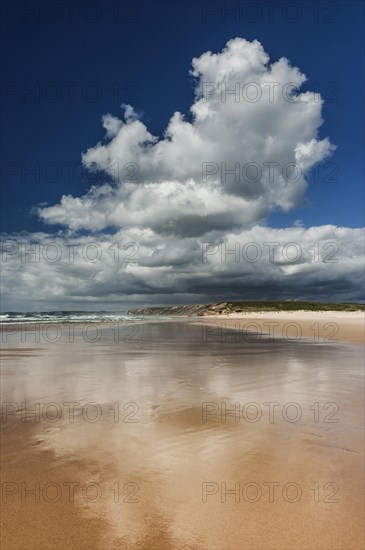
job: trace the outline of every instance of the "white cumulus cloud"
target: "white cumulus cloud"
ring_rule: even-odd
[[[40,209],[40,216],[45,222],[63,224],[75,229],[100,230],[110,225],[120,228],[133,226],[152,227],[157,232],[173,234],[203,234],[209,231],[239,227],[248,228],[263,220],[274,207],[288,210],[300,204],[307,187],[306,175],[312,166],[327,157],[334,149],[328,138],[318,139],[318,130],[322,123],[321,113],[322,101],[318,93],[300,93],[300,87],[307,78],[285,58],[271,64],[260,42],[237,38],[229,41],[220,53],[207,52],[193,59],[191,73],[195,79],[195,96],[188,118],[178,111],[173,114],[161,139],[152,135],[131,106],[124,105],[124,121],[110,114],[104,115],[105,140],[85,152],[82,157],[85,168],[103,170],[114,182],[91,190],[82,197],[63,196],[59,205]]]
[[[106,137],[82,155],[82,162],[88,170],[105,172],[105,181],[79,197],[64,195],[56,205],[38,207],[39,217],[48,224],[60,224],[65,227],[55,235],[44,233],[5,236],[2,285],[7,309],[39,308],[43,309],[75,307],[99,309],[103,307],[115,309],[118,304],[194,302],[235,299],[283,299],[360,301],[363,297],[364,230],[328,225],[306,228],[299,218],[292,227],[274,229],[267,226],[267,218],[274,209],[290,210],[301,204],[307,188],[307,175],[313,166],[327,158],[335,149],[328,137],[319,137],[323,101],[317,93],[299,91],[307,77],[285,58],[271,63],[260,42],[234,38],[218,53],[206,52],[192,60],[191,74],[195,83],[193,102],[186,116],[179,112],[173,112],[162,137],[153,136],[132,106],[123,104],[124,118],[105,113],[102,119]],[[23,251],[39,246],[39,262]],[[71,262],[70,249],[75,251]]]

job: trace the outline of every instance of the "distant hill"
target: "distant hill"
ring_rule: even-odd
[[[198,316],[221,315],[245,312],[264,312],[287,311],[341,311],[346,312],[361,311],[365,311],[365,304],[347,303],[306,302],[296,301],[239,301],[237,302],[223,302],[208,304],[196,304],[180,305],[161,307],[150,307],[129,309],[128,313],[135,315],[153,315],[186,316]]]

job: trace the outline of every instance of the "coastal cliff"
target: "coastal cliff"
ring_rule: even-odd
[[[353,303],[334,303],[312,302],[286,301],[281,302],[277,301],[245,301],[243,302],[222,302],[210,304],[196,304],[180,305],[160,307],[147,307],[130,309],[127,314],[136,315],[187,316],[212,316],[223,315],[246,312],[251,313],[257,312],[286,311],[364,311],[365,305]]]

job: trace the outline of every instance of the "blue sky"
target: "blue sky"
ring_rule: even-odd
[[[235,15],[228,13],[235,3],[226,1],[226,13],[220,16],[221,2],[140,2],[120,4],[111,2],[95,3],[85,12],[76,2],[73,14],[67,11],[67,2],[57,2],[45,13],[39,12],[39,3],[27,2],[8,7],[2,39],[8,48],[3,70],[3,89],[3,182],[2,231],[43,230],[44,226],[29,210],[42,202],[56,203],[63,193],[80,194],[90,187],[91,179],[76,168],[70,179],[66,163],[80,163],[80,154],[101,139],[100,117],[105,113],[120,114],[119,104],[126,101],[144,113],[143,118],[152,133],[160,135],[174,111],[188,112],[193,93],[191,80],[188,75],[192,58],[207,50],[219,51],[230,37],[241,36],[249,40],[258,39],[273,60],[285,55],[306,74],[308,81],[302,89],[319,90],[326,101],[323,109],[324,123],[320,130],[320,137],[329,136],[337,148],[330,165],[319,169],[319,181],[311,185],[307,194],[309,204],[285,214],[275,212],[268,222],[275,227],[291,225],[295,219],[302,219],[306,226],[330,223],[352,227],[363,226],[363,155],[364,143],[363,120],[363,55],[361,45],[364,4],[360,2],[296,2],[295,9],[280,1],[271,15],[266,4],[258,2],[247,13],[244,2],[238,3],[241,11]],[[39,162],[40,176],[25,173],[33,167]],[[38,88],[35,95],[22,95],[24,90]],[[75,98],[68,96],[72,88]],[[328,182],[334,170],[333,182]],[[51,168],[55,161],[59,168]]]

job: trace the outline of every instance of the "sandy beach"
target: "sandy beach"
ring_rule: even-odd
[[[67,325],[60,339],[52,338],[52,330],[22,337],[20,331],[12,331],[2,340],[2,549],[105,549],[116,548],[214,550],[319,550],[362,550],[364,531],[364,416],[363,357],[364,313],[317,313],[294,312],[140,322],[118,334],[107,324],[102,325],[99,337],[77,325],[72,342]]]
[[[272,339],[283,338],[295,341],[304,338],[314,343],[326,343],[346,342],[363,344],[365,340],[365,315],[364,311],[352,312],[340,312],[336,311],[328,312],[295,311],[290,312],[280,311],[276,312],[238,313],[227,315],[204,317],[204,322],[219,330],[223,327],[223,335],[225,328],[237,331],[253,333],[252,340],[257,336],[257,340],[265,336]]]

